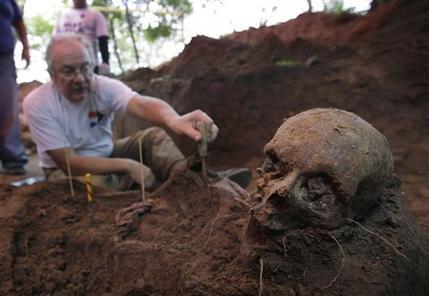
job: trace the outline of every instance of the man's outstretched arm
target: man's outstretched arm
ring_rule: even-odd
[[[207,114],[200,110],[196,110],[180,116],[170,105],[161,99],[145,96],[137,95],[131,99],[127,106],[127,112],[135,117],[147,120],[152,123],[159,125],[164,125],[177,134],[181,135],[185,135],[196,141],[200,141],[202,136],[196,127],[196,123],[199,121],[205,122],[211,124],[212,128],[211,132],[213,137],[209,140],[213,140],[217,137],[218,130],[217,126],[213,122],[213,121]]]

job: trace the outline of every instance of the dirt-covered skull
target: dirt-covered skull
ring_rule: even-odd
[[[285,120],[269,143],[265,145],[264,152],[267,157],[260,171],[261,177],[258,187],[262,200],[261,204],[255,208],[254,215],[257,220],[270,229],[283,231],[304,226],[312,226],[320,228],[335,228],[344,223],[344,218],[356,218],[366,213],[376,202],[377,192],[392,174],[393,168],[392,155],[385,137],[372,126],[355,114],[341,110],[329,108],[324,108],[308,110]]]

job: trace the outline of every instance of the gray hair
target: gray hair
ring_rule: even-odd
[[[65,43],[72,41],[76,41],[80,43],[86,49],[89,56],[90,62],[93,64],[95,60],[94,59],[92,45],[88,39],[83,35],[75,33],[69,32],[64,33],[56,34],[51,39],[47,47],[45,58],[48,67],[48,71],[52,76],[54,67],[53,62],[53,53],[56,46],[60,44]]]

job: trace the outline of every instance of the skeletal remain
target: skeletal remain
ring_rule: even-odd
[[[311,225],[324,228],[334,228],[344,223],[344,218],[355,218],[375,204],[377,191],[391,176],[393,169],[393,159],[387,142],[384,136],[368,123],[353,113],[335,109],[312,109],[285,120],[269,143],[265,145],[264,152],[267,157],[261,169],[262,179],[258,186],[259,192],[264,198],[255,213],[258,219],[271,229],[280,230],[301,225]]]
[[[250,198],[251,211],[240,246],[241,256],[257,270],[257,259],[263,259],[265,268],[277,282],[287,285],[295,284],[306,289],[301,295],[353,295],[365,286],[365,295],[426,295],[428,290],[427,280],[429,273],[428,241],[412,220],[403,205],[399,179],[393,175],[393,161],[389,146],[384,136],[368,123],[353,113],[330,108],[308,110],[285,120],[264,149],[266,160],[258,171],[260,175],[257,185],[257,191]],[[360,265],[365,267],[357,276],[355,267]],[[367,238],[368,234],[378,239],[377,244]]]

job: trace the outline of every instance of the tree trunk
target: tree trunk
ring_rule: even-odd
[[[135,56],[137,64],[138,65],[140,64],[139,60],[140,60],[137,48],[134,34],[133,29],[133,27],[128,5],[127,0],[122,0],[123,5],[125,6],[125,10],[128,27],[128,29],[133,45]]]
[[[390,1],[386,0],[372,0],[371,4],[370,5],[370,11],[371,11],[382,5],[387,3],[388,2]]]
[[[110,33],[112,37],[114,48],[114,53],[116,58],[118,62],[118,64],[122,74],[125,72],[123,67],[121,59],[119,53],[117,41],[114,28],[114,20],[113,18],[109,18],[109,21]]]
[[[311,12],[313,11],[312,2],[311,0],[307,0],[308,6],[308,12],[312,13]]]

